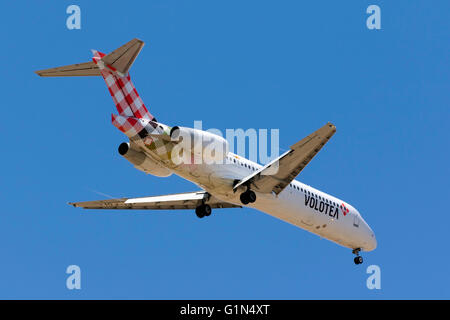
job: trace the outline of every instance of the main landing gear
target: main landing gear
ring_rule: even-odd
[[[240,195],[240,199],[243,204],[246,205],[250,203],[252,203],[256,201],[256,195],[252,190],[248,189],[248,190],[244,192]]]
[[[359,254],[361,250],[360,248],[355,248],[357,249],[353,249],[352,253],[356,255],[356,257],[354,258],[354,262],[357,266],[358,265],[363,263],[363,257],[359,255]]]
[[[206,216],[210,216],[212,211],[211,207],[207,204],[200,204],[195,210],[195,214],[196,212],[197,217],[202,218]]]

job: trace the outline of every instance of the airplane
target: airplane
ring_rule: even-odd
[[[377,245],[375,234],[359,212],[348,203],[294,179],[337,131],[333,123],[327,123],[316,131],[294,144],[276,159],[263,166],[231,152],[227,140],[220,136],[198,129],[176,126],[168,126],[158,121],[147,109],[131,81],[129,70],[144,45],[143,41],[136,38],[108,54],[93,50],[93,61],[36,71],[40,77],[102,76],[116,106],[118,114],[112,114],[112,124],[128,137],[128,142],[123,142],[118,149],[119,154],[134,165],[139,170],[158,177],[167,177],[174,174],[192,182],[201,188],[197,191],[175,194],[134,198],[122,198],[68,203],[73,206],[86,209],[163,210],[192,209],[200,219],[211,215],[212,209],[250,207],[258,210],[345,247],[352,249],[355,264],[361,264],[363,260],[360,251],[373,251]]]

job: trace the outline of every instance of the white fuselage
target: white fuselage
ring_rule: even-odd
[[[374,233],[355,208],[339,199],[313,188],[298,181],[294,180],[278,195],[271,193],[261,193],[253,189],[257,196],[257,201],[245,206],[254,208],[289,223],[346,247],[354,249],[359,248],[364,251],[370,251],[375,249],[377,244]],[[220,200],[243,206],[239,197],[242,191],[233,191],[233,185],[234,181],[243,179],[261,167],[260,165],[230,152],[222,164],[184,164],[170,168],[174,173],[198,185]]]
[[[356,209],[344,202],[293,179],[336,132],[336,127],[329,123],[290,147],[289,155],[296,161],[291,163],[294,167],[284,178],[276,175],[269,177],[278,184],[260,192],[264,187],[247,180],[256,175],[269,175],[267,171],[254,172],[262,167],[253,162],[229,152],[229,143],[222,137],[200,129],[181,127],[170,127],[159,122],[150,114],[136,90],[132,82],[128,71],[145,43],[135,38],[107,55],[93,49],[94,58],[89,62],[36,71],[38,75],[46,77],[63,76],[102,76],[115,103],[118,114],[112,114],[111,123],[127,136],[131,141],[119,145],[119,152],[138,169],[156,176],[165,177],[174,173],[202,187],[207,192],[201,191],[203,199],[194,198],[202,203],[195,202],[197,215],[201,217],[209,215],[211,207],[206,202],[206,192],[225,203],[242,206],[240,195],[248,207],[254,208],[346,247],[352,248],[356,255],[361,250],[369,251],[375,249],[376,245],[375,235]],[[105,200],[71,204],[75,206],[99,209],[113,208],[134,209],[132,205],[128,206],[130,199],[110,199]],[[190,151],[181,155],[198,157],[197,149],[200,149],[200,157],[225,159],[225,163],[177,164],[179,151]],[[356,264],[362,263],[362,256],[354,258]],[[273,169],[270,163],[267,168]],[[284,185],[291,180],[289,185]]]

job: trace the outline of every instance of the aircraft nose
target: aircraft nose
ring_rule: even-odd
[[[370,228],[369,231],[369,238],[367,251],[372,251],[372,250],[376,249],[377,245],[377,241],[374,233]]]
[[[364,246],[364,251],[370,251],[375,250],[377,246],[377,242],[376,237],[374,232],[366,221],[364,221]]]

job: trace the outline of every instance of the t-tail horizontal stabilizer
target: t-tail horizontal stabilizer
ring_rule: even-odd
[[[144,45],[144,42],[136,38],[108,54],[103,56],[101,60],[112,70],[116,72],[121,76],[124,76],[129,70]],[[43,77],[53,77],[76,76],[101,76],[100,70],[95,62],[91,61],[92,62],[81,63],[35,71],[36,74]]]
[[[113,115],[113,124],[124,132],[130,131],[131,133],[140,132],[142,126],[137,123],[138,119],[143,119],[156,122],[156,119],[149,112],[139,95],[132,82],[128,71],[144,46],[144,42],[135,38],[107,55],[92,49],[94,56],[91,62],[82,63],[36,71],[37,74],[43,77],[87,76],[102,76],[104,79],[114,102],[119,113],[119,116]],[[137,124],[136,128],[133,124]]]

